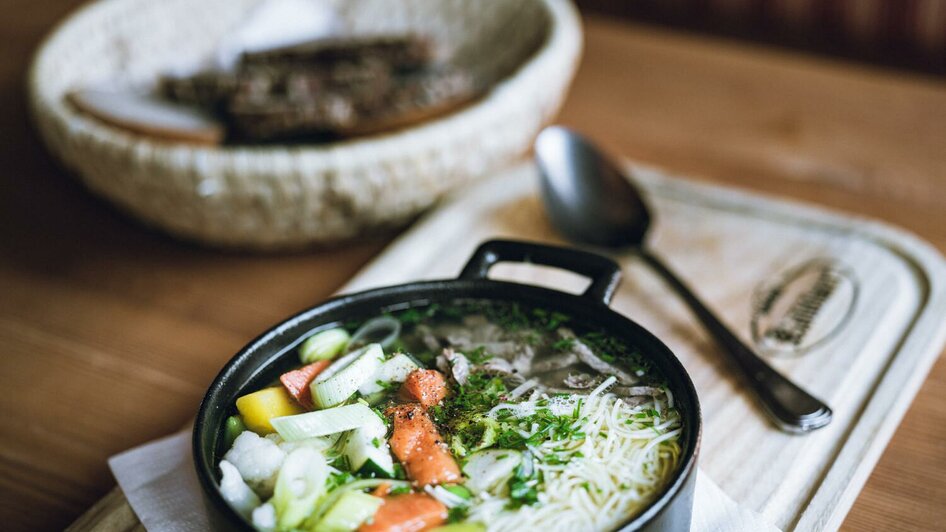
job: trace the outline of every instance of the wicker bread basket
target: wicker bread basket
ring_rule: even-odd
[[[289,248],[346,239],[368,230],[403,224],[453,188],[525,154],[539,129],[556,114],[576,68],[581,46],[580,20],[569,0],[329,0],[353,34],[417,31],[433,37],[453,61],[501,79],[483,99],[450,115],[395,132],[326,145],[241,147],[204,147],[160,141],[115,128],[75,111],[63,98],[71,89],[105,83],[145,86],[179,63],[210,54],[218,40],[259,0],[100,0],[83,8],[59,26],[40,48],[30,73],[29,88],[34,119],[49,149],[84,180],[88,187],[144,221],[183,237],[220,246],[265,249]]]

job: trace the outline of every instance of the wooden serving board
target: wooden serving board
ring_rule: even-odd
[[[946,263],[929,245],[902,231],[875,222],[834,214],[807,206],[663,176],[657,171],[635,168],[633,177],[647,192],[656,220],[651,245],[744,340],[751,341],[752,316],[759,318],[761,331],[779,328],[802,335],[801,344],[824,339],[801,354],[772,356],[771,363],[831,405],[836,415],[829,427],[807,435],[785,434],[768,423],[732,372],[714,343],[675,295],[630,254],[613,256],[624,268],[624,281],[611,306],[650,329],[679,356],[697,386],[705,422],[699,466],[736,502],[757,511],[784,530],[821,530],[838,528],[946,340]],[[348,292],[421,279],[455,277],[478,243],[496,237],[562,242],[544,219],[532,165],[523,165],[454,195],[390,246],[342,290]],[[498,265],[492,276],[575,292],[582,290],[587,281],[571,273],[529,265]],[[74,530],[128,530],[137,525],[120,492],[113,492],[74,525]],[[813,264],[815,274],[790,284],[786,276],[803,264]],[[781,320],[765,322],[764,302],[784,311]],[[819,282],[818,264],[832,265]]]
[[[805,206],[662,176],[659,172],[637,169],[634,178],[647,189],[656,220],[652,247],[748,342],[755,291],[811,259],[827,259],[841,264],[857,287],[852,313],[833,336],[803,355],[771,359],[774,365],[831,405],[836,416],[829,427],[808,435],[790,435],[772,428],[733,376],[717,347],[679,299],[632,255],[614,256],[623,265],[624,279],[611,307],[649,328],[679,356],[696,384],[705,419],[700,465],[732,499],[760,513],[782,529],[819,530],[838,528],[946,340],[946,264],[932,248],[907,233],[874,222],[841,216]],[[561,243],[544,218],[533,167],[523,166],[457,195],[398,240],[344,288],[347,292],[413,280],[455,276],[479,242],[498,236]],[[577,276],[534,266],[512,265],[494,270],[494,276],[577,292],[587,283]],[[821,312],[843,311],[832,307],[828,298]],[[817,333],[817,319],[808,334]]]

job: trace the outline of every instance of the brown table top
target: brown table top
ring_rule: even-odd
[[[71,0],[14,1],[0,21],[0,86],[3,178],[0,199],[0,413],[0,521],[5,529],[51,529],[66,526],[115,485],[105,463],[109,455],[174,431],[192,417],[204,389],[226,359],[264,327],[329,295],[386,244],[381,238],[330,249],[275,257],[222,253],[175,241],[145,228],[91,196],[46,154],[27,121],[23,78],[31,54],[42,35],[78,2]],[[899,224],[946,251],[946,216],[940,202],[946,198],[946,85],[943,81],[703,38],[686,36],[591,18],[588,22],[585,58],[561,118],[616,153],[702,179],[805,200]],[[946,520],[946,362],[937,363],[847,519],[848,529],[934,529]]]

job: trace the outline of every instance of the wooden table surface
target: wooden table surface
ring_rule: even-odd
[[[0,202],[0,446],[0,528],[7,530],[57,529],[68,525],[115,485],[105,463],[109,455],[176,430],[193,415],[203,390],[226,359],[264,327],[329,295],[386,245],[381,238],[335,248],[282,256],[256,256],[207,250],[152,232],[91,196],[47,155],[29,125],[24,102],[24,75],[32,50],[53,24],[78,3],[73,0],[7,0],[0,27],[5,45],[0,50],[0,160],[3,170]],[[585,58],[560,121],[584,131],[613,152],[702,179],[810,201],[902,225],[946,251],[946,86],[942,81],[699,37],[691,37],[593,18],[588,20]],[[849,530],[928,530],[946,527],[946,362],[937,363],[846,521]]]

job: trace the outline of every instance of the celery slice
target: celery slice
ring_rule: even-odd
[[[321,532],[350,532],[359,528],[363,522],[374,516],[378,509],[384,503],[381,498],[366,494],[359,491],[346,491],[312,529]]]
[[[319,517],[325,514],[344,493],[351,491],[359,491],[375,488],[382,484],[387,484],[392,489],[410,489],[410,482],[402,480],[388,479],[362,479],[345,484],[331,491],[320,501],[316,511],[313,517]]]
[[[385,438],[387,428],[383,422],[375,416],[375,420],[368,423],[363,426],[348,433],[343,449],[343,453],[347,456],[349,465],[352,471],[364,474],[381,476],[389,478],[394,477],[393,459],[391,455],[389,445]]]

